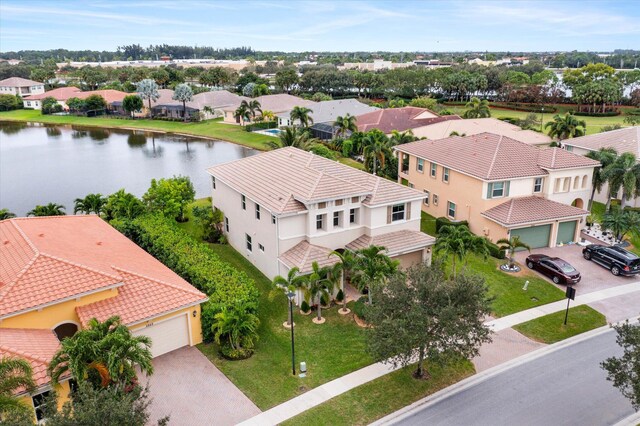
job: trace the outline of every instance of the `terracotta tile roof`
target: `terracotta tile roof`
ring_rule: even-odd
[[[373,245],[385,247],[387,255],[392,256],[407,252],[419,250],[434,244],[435,238],[422,232],[407,230],[401,230],[374,236],[363,235],[346,245],[345,247],[351,250],[359,250]]]
[[[461,118],[455,115],[443,116],[439,116],[426,108],[408,107],[394,108],[383,109],[356,116],[358,131],[365,132],[374,129],[378,129],[387,134],[391,133],[393,130],[404,131],[423,126],[444,121],[457,120]]]
[[[304,240],[285,252],[280,257],[281,261],[290,268],[299,267],[300,273],[305,274],[312,272],[312,266],[313,262],[317,262],[320,267],[331,266],[339,262],[339,258],[336,256],[330,256],[331,249],[310,244],[308,241]]]
[[[46,329],[28,329],[0,328],[0,358],[9,357],[13,357],[25,359],[31,365],[33,372],[33,378],[37,386],[39,387],[49,383],[50,379],[47,373],[48,364],[59,347],[59,342],[53,331]],[[19,389],[16,394],[24,392],[24,389]]]
[[[582,156],[556,148],[538,148],[508,137],[487,133],[481,133],[477,135],[463,137],[457,136],[436,140],[423,140],[397,146],[396,150],[425,159],[457,171],[485,180],[496,180],[535,176],[541,176],[547,174],[546,169],[557,169],[577,167],[596,167],[599,163]]]
[[[75,87],[60,87],[43,93],[34,95],[26,96],[22,99],[29,101],[36,100],[42,100],[48,97],[52,97],[59,101],[65,101],[72,97],[76,97],[82,92],[79,88]]]
[[[306,210],[304,203],[355,196],[366,196],[363,203],[367,205],[377,205],[423,198],[421,192],[336,162],[296,148],[288,147],[263,153],[242,159],[214,166],[208,169],[209,173],[275,214],[298,212]]]
[[[85,99],[90,96],[94,95],[98,95],[103,97],[108,104],[115,102],[123,102],[123,98],[131,94],[124,92],[120,91],[111,89],[107,89],[103,90],[100,90],[81,92],[74,96],[80,99]]]
[[[97,216],[60,216],[56,217],[17,218],[0,221],[0,317],[39,307],[79,295],[119,286],[119,298],[125,298],[131,292],[122,290],[130,284],[128,279],[138,286],[138,281],[131,278],[133,273],[154,282],[160,291],[147,294],[148,302],[136,304],[125,304],[131,311],[123,310],[111,312],[129,318],[145,317],[150,309],[159,314],[178,307],[207,298],[176,274],[132,242]],[[132,272],[125,274],[123,268]]]
[[[627,152],[632,153],[640,158],[640,126],[634,126],[580,137],[568,139],[562,141],[563,145],[568,146],[573,146],[582,148],[593,151],[597,151],[601,148],[614,148],[620,154]]]
[[[588,211],[565,204],[535,196],[527,196],[529,197],[513,198],[482,213],[483,216],[504,226],[510,226],[536,222],[540,222],[587,215]]]
[[[0,81],[0,87],[23,87],[30,86],[43,85],[44,83],[32,80],[19,77],[11,77]]]

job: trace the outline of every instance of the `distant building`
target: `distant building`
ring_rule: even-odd
[[[68,110],[67,101],[68,99],[73,98],[85,99],[93,95],[98,95],[103,97],[107,103],[108,109],[115,108],[115,104],[121,104],[125,96],[130,95],[128,93],[110,89],[90,91],[83,91],[76,87],[62,87],[53,90],[26,97],[23,100],[24,107],[38,110],[42,109],[42,102],[45,98],[52,97],[57,100],[64,110]]]
[[[37,94],[44,93],[45,91],[44,83],[18,77],[11,77],[0,81],[0,94],[5,94],[18,95],[22,97]]]
[[[404,68],[410,67],[416,65],[412,62],[400,63],[395,63],[390,61],[386,61],[381,59],[376,59],[372,62],[350,63],[346,63],[342,66],[338,66],[338,69],[355,69],[363,71],[375,71],[391,69]]]

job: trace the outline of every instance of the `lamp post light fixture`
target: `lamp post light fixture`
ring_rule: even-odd
[[[295,377],[296,374],[295,361],[295,356],[294,333],[293,310],[293,302],[295,295],[294,291],[290,291],[286,294],[289,300],[289,316],[290,320],[291,338],[292,373]]]
[[[543,127],[544,111],[544,106],[542,106],[541,109],[541,118],[540,131],[543,132]]]

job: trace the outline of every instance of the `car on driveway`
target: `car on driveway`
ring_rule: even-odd
[[[547,256],[542,254],[531,254],[526,259],[526,264],[528,268],[535,270],[549,277],[556,284],[563,284],[570,285],[577,284],[581,279],[581,275],[572,265],[560,258]]]
[[[608,246],[592,244],[583,248],[583,256],[586,260],[590,260],[610,270],[613,275],[617,276],[621,275],[626,276],[636,275],[640,273],[640,257],[618,246]]]

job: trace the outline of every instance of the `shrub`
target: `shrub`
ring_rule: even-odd
[[[323,294],[321,297],[321,298],[320,302],[323,307],[329,306],[330,302],[330,299],[328,295],[327,294]]]
[[[329,101],[333,99],[330,95],[320,92],[315,92],[311,98],[312,101],[318,102],[325,101]]]
[[[628,109],[625,111],[625,115],[629,115],[640,116],[640,108],[635,108],[633,109]]]
[[[363,296],[362,296],[355,302],[353,306],[353,310],[354,314],[358,316],[362,320],[366,321],[366,311],[368,307],[367,304],[367,297]]]
[[[342,289],[340,289],[337,294],[336,297],[336,301],[340,303],[343,302],[344,298],[344,293]]]
[[[453,222],[448,219],[444,217],[440,217],[436,218],[436,234],[439,233],[440,228],[443,226],[467,226],[468,228],[468,223],[467,221],[463,221]]]
[[[43,99],[42,103],[42,107],[41,111],[43,115],[57,113],[57,112],[61,112],[63,108],[62,107],[55,98],[51,97],[47,97]]]
[[[318,144],[311,147],[310,151],[315,154],[332,160],[336,160],[336,153],[327,147],[323,145]]]
[[[230,344],[223,344],[220,348],[220,353],[225,359],[232,360],[241,360],[250,358],[253,355],[254,351],[253,349],[244,348],[240,348],[236,349],[232,348]]]
[[[19,105],[18,98],[17,96],[6,94],[0,94],[0,111],[5,111],[17,109]]]
[[[311,310],[310,309],[309,305],[306,300],[303,300],[301,304],[300,309],[302,312],[307,313]]]
[[[260,130],[277,128],[277,122],[275,121],[264,121],[266,122],[261,122],[250,124],[245,126],[245,130],[248,132],[251,132],[256,130]]]
[[[123,221],[112,224],[120,231],[187,281],[209,296],[209,301],[203,305],[201,319],[203,336],[206,341],[213,341],[213,334],[211,330],[215,315],[225,307],[244,303],[253,314],[257,311],[259,292],[254,282],[246,275],[220,259],[207,245],[192,238],[179,229],[174,221],[159,214],[148,214],[129,221]]]
[[[488,241],[487,240],[487,245],[491,256],[498,259],[505,259],[505,251],[500,249],[497,245]]]
[[[601,112],[582,112],[578,111],[574,112],[574,115],[579,116],[601,117],[609,117],[616,116],[620,115],[620,111],[616,110],[617,111],[607,111],[603,113]]]

